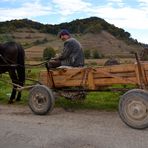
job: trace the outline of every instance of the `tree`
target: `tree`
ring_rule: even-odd
[[[99,59],[100,57],[99,52],[95,49],[93,52],[93,58],[95,59]]]
[[[0,35],[0,43],[2,43],[10,41],[14,41],[13,37],[12,36],[8,34],[3,34],[5,35]]]
[[[44,60],[48,60],[55,56],[55,51],[52,47],[48,47],[44,49],[43,54],[43,58]]]
[[[91,57],[91,53],[89,49],[85,49],[84,51],[84,55],[86,59],[89,59]]]

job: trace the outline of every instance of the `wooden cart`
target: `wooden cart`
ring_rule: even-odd
[[[42,115],[46,114],[53,109],[55,100],[55,93],[58,93],[58,95],[63,96],[70,99],[84,99],[87,91],[99,91],[108,87],[106,86],[111,86],[114,84],[134,84],[136,89],[128,90],[125,94],[121,96],[119,103],[119,114],[123,122],[129,126],[133,128],[139,129],[143,129],[148,127],[148,94],[147,90],[148,86],[148,62],[140,62],[138,59],[135,64],[127,64],[110,66],[94,67],[73,68],[69,67],[60,67],[56,69],[47,71],[41,71],[39,78],[40,82],[44,85],[37,85],[30,91],[29,98],[29,105],[32,111],[36,114]]]

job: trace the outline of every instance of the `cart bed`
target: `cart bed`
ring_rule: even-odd
[[[60,67],[53,70],[49,70],[49,72],[45,71],[45,70],[40,72],[39,78],[40,82],[49,87],[50,88],[54,88],[73,87],[80,87],[78,86],[84,87],[89,90],[97,90],[103,86],[109,86],[115,84],[136,84],[140,86],[147,86],[148,72],[148,62],[141,62],[139,67],[138,63],[132,64],[124,64],[111,66],[93,67],[74,68],[68,67]]]

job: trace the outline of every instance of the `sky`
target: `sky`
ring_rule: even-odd
[[[132,38],[137,40],[139,42],[143,43],[148,44],[148,0],[0,0],[0,22],[17,19],[23,19],[25,18],[45,24],[58,24],[66,22],[70,22],[77,19],[82,19],[92,17],[98,17],[103,19],[109,23],[114,25],[117,27],[121,28],[130,33]]]

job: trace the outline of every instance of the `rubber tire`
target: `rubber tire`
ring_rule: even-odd
[[[130,90],[123,95],[121,97],[119,101],[119,110],[118,110],[120,118],[121,118],[124,123],[130,127],[134,128],[135,129],[144,129],[148,127],[148,92],[144,90],[140,89],[132,89],[134,90]],[[139,112],[139,117],[138,115]]]
[[[53,108],[55,103],[55,99],[51,90],[52,89],[50,89],[44,85],[36,85],[36,86],[32,88],[29,94],[29,102],[28,104],[30,108],[33,112],[34,114],[41,115],[45,115],[53,110]]]

